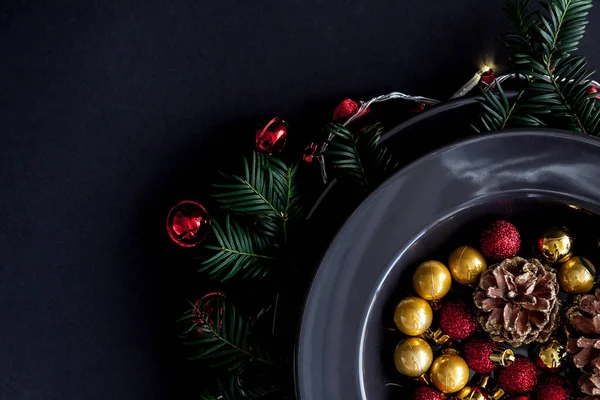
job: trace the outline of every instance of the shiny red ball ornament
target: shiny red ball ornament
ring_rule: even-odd
[[[224,299],[225,295],[220,292],[211,292],[207,293],[194,303],[194,308],[192,312],[193,316],[192,319],[193,323],[197,326],[196,330],[200,335],[205,333],[203,329],[208,326],[214,327],[217,314],[222,316],[223,312],[223,308],[216,309],[217,300],[220,298]],[[219,326],[222,328],[223,321],[221,319]]]
[[[358,112],[360,108],[360,104],[350,99],[345,99],[338,105],[334,111],[333,116],[333,121],[342,123],[346,121]],[[366,108],[360,115],[359,114],[355,119],[361,118],[370,112],[370,108]]]
[[[590,85],[587,90],[587,93],[591,95],[599,92],[598,88],[597,88],[594,86]],[[593,97],[597,98],[596,99],[600,100],[600,95],[598,95]]]
[[[482,338],[475,338],[466,343],[463,350],[464,357],[469,367],[474,371],[481,374],[488,374],[495,370],[496,366],[490,358],[490,356],[496,347],[496,343],[490,339]]]
[[[498,378],[498,386],[508,393],[522,394],[531,392],[537,384],[538,378],[538,372],[535,364],[528,358],[520,355],[515,357],[515,361],[510,365],[501,371]]]
[[[425,110],[426,106],[424,103],[420,102],[418,102],[412,110],[413,113],[419,113]]]
[[[303,162],[311,163],[316,155],[317,149],[318,151],[318,146],[316,143],[312,142],[306,146],[303,153],[302,158]]]
[[[511,222],[500,220],[492,223],[482,234],[480,240],[481,250],[485,257],[496,261],[515,256],[519,250],[521,242],[520,235],[516,227]]]
[[[443,305],[440,311],[440,327],[444,334],[455,340],[462,340],[466,339],[475,333],[478,327],[478,323],[476,317],[476,313],[473,307],[469,307],[464,301],[450,301]]]
[[[433,388],[424,386],[425,387],[420,387],[416,389],[413,395],[412,400],[445,400],[441,393],[434,389]]]
[[[269,121],[262,129],[257,130],[256,135],[256,149],[270,155],[282,151],[286,143],[288,131],[288,126],[286,122],[278,116]]]
[[[569,382],[565,377],[558,375],[549,375],[542,378],[535,395],[536,400],[569,400],[573,399],[573,392],[569,384]]]
[[[485,85],[490,86],[495,84],[495,76],[494,72],[492,68],[488,68],[488,70],[481,75],[481,83]]]
[[[211,220],[205,208],[198,202],[188,200],[184,200],[179,203],[169,211],[166,222],[166,229],[169,236],[173,242],[182,247],[193,247],[201,243],[206,237],[210,230]]]
[[[525,395],[518,395],[520,396],[516,396],[509,399],[510,400],[530,400],[529,396]]]

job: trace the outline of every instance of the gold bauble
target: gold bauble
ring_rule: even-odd
[[[572,294],[580,294],[589,292],[594,287],[594,277],[592,274],[584,264],[585,262],[595,273],[595,268],[590,261],[582,257],[573,256],[566,262],[562,264],[558,272],[558,281],[562,290],[567,293]]]
[[[550,340],[537,346],[535,350],[535,360],[538,367],[544,371],[552,373],[558,372],[566,366],[567,358],[566,347],[556,339],[552,338]]]
[[[413,288],[419,296],[429,301],[437,301],[446,295],[450,289],[452,281],[450,272],[446,266],[440,262],[431,260],[421,263],[416,269],[413,276]]]
[[[561,228],[552,228],[544,231],[538,241],[538,249],[544,259],[550,263],[562,263],[567,261],[572,256],[573,238],[567,229]]]
[[[431,365],[433,358],[433,353],[431,347],[425,340],[415,337],[411,337],[401,341],[397,346],[394,355],[394,360],[397,370],[404,375],[411,377],[418,377],[426,373]]]
[[[478,281],[481,274],[483,272],[487,269],[487,264],[483,255],[476,249],[470,246],[461,246],[453,251],[449,257],[448,266],[454,280],[461,284],[472,284]]]
[[[459,391],[465,387],[469,379],[469,368],[465,360],[457,354],[442,354],[435,359],[431,365],[430,376],[431,381],[437,389],[444,393],[454,393]]]
[[[432,322],[433,316],[433,312],[431,307],[428,302],[421,298],[417,297],[406,297],[398,303],[395,310],[394,317],[395,324],[402,333],[409,336],[419,336],[428,330]]]

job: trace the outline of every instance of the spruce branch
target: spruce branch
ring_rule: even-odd
[[[380,124],[371,125],[356,133],[352,133],[348,128],[336,123],[331,123],[325,126],[325,130],[334,136],[325,153],[331,161],[341,177],[348,178],[356,183],[361,189],[368,191],[374,188],[392,171],[397,167],[398,163],[389,151],[381,142],[381,134],[383,130]]]
[[[587,63],[583,57],[572,56],[585,32],[587,12],[592,6],[592,0],[549,0],[542,3],[542,10],[537,15],[537,23],[532,23],[530,29],[536,42],[517,57],[518,72],[531,78],[527,87],[527,111],[548,123],[587,134],[597,135],[600,110],[593,99],[588,96],[586,90],[593,72],[586,69]],[[524,42],[526,32],[521,32],[521,38]],[[522,51],[518,46],[515,50]]]
[[[181,320],[189,322],[189,327],[184,333],[184,344],[194,347],[194,353],[189,359],[196,360],[202,360],[212,367],[232,372],[238,371],[246,367],[253,362],[263,364],[272,367],[279,367],[269,358],[267,349],[261,349],[261,356],[257,356],[252,349],[253,344],[249,336],[249,321],[238,314],[233,304],[220,296],[211,296],[193,305]]]
[[[219,390],[223,400],[254,400],[271,398],[275,394],[281,395],[281,388],[267,382],[260,382],[266,380],[258,378],[250,385],[246,384],[247,379],[243,378],[244,372],[232,374],[225,379],[219,380]],[[283,396],[277,396],[280,398]]]
[[[268,239],[255,233],[251,233],[249,229],[243,228],[227,215],[225,221],[224,228],[215,220],[213,220],[212,229],[217,245],[209,244],[204,247],[213,255],[201,262],[199,270],[207,273],[213,278],[225,281],[238,276],[246,278],[264,278],[269,272],[273,264],[274,257],[268,254],[272,246]]]
[[[287,241],[288,226],[290,221],[296,220],[300,214],[298,180],[298,164],[293,162],[290,166],[280,160],[254,151],[250,162],[244,157],[244,172],[242,176],[234,175],[229,177],[230,183],[213,185],[221,191],[213,196],[220,202],[223,208],[235,214],[254,217],[264,233],[275,239],[282,237],[285,245]]]
[[[479,101],[482,108],[480,118],[482,127],[471,126],[475,131],[479,133],[483,131],[496,131],[504,129],[514,125],[533,127],[545,125],[540,119],[523,111],[527,108],[521,103],[526,93],[523,88],[514,100],[510,101],[503,90],[501,84],[497,82],[496,86],[497,90],[497,94],[481,89],[482,99]]]
[[[587,70],[585,58],[571,55],[577,48],[579,41],[584,35],[588,11],[592,6],[591,0],[548,0],[542,3],[542,10],[536,13],[529,12],[530,0],[507,0],[506,8],[517,32],[509,35],[506,42],[517,68],[517,76],[526,77],[522,80],[524,84],[517,97],[510,106],[506,105],[504,94],[499,91],[498,97],[484,93],[482,103],[482,124],[485,130],[494,130],[503,129],[508,126],[539,126],[552,125],[596,136],[600,131],[600,105],[586,93],[593,72]]]

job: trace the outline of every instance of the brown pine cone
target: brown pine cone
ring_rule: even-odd
[[[585,335],[591,335],[600,336],[600,289],[596,289],[593,294],[580,295],[575,298],[573,306],[567,311],[567,319],[574,328]]]
[[[559,317],[560,301],[557,296],[559,289],[555,271],[549,267],[543,266],[538,259],[527,260],[520,257],[507,258],[500,263],[492,266],[481,274],[479,284],[474,293],[474,303],[480,310],[479,321],[484,330],[488,332],[493,340],[497,342],[504,342],[516,347],[533,342],[545,342],[559,325]]]
[[[573,361],[575,366],[588,372],[580,377],[578,384],[581,391],[591,396],[584,397],[589,400],[600,400],[600,289],[596,289],[593,294],[581,295],[576,298],[573,305],[567,312],[567,319],[571,325],[575,330],[584,334],[585,336],[569,339],[567,346],[567,351],[573,355]]]
[[[600,375],[593,373],[595,374],[585,374],[580,377],[578,381],[578,385],[581,391],[586,394],[594,396],[600,396]]]

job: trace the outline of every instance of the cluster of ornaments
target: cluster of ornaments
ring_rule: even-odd
[[[516,227],[507,221],[495,221],[481,234],[479,249],[466,245],[458,247],[449,255],[447,264],[434,260],[424,261],[413,271],[412,284],[415,295],[402,298],[394,310],[394,321],[397,329],[406,337],[398,343],[394,355],[395,368],[403,375],[415,379],[420,386],[413,394],[413,400],[466,399],[470,400],[521,399],[567,400],[590,395],[584,400],[600,400],[600,289],[590,295],[597,281],[594,265],[584,257],[573,255],[573,238],[565,228],[553,228],[543,232],[535,245],[539,258],[526,259],[518,256],[522,239]],[[578,386],[583,395],[577,397],[571,381],[560,374],[566,370],[572,357],[576,368],[583,370]],[[458,296],[448,296],[454,283]],[[575,338],[587,334],[593,337]],[[572,304],[567,312],[566,303]]]

